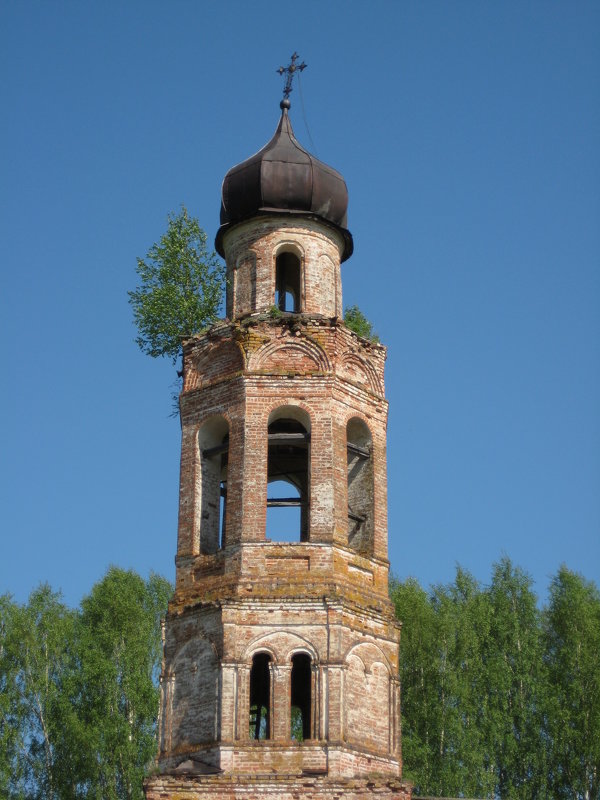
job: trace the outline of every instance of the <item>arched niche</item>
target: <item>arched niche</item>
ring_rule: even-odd
[[[215,554],[220,547],[225,547],[226,539],[227,473],[228,469],[229,425],[223,416],[214,416],[206,420],[200,427],[198,434],[198,442],[200,457],[200,467],[198,475],[198,506],[200,514],[199,525],[199,551],[203,554]]]
[[[283,406],[273,411],[269,417],[268,428],[267,505],[267,521],[266,538],[271,541],[289,542],[308,541],[309,537],[310,459],[310,419],[305,411],[295,406]]]
[[[275,306],[282,312],[300,312],[302,308],[302,259],[296,248],[285,244],[277,252],[275,258]]]
[[[312,724],[313,692],[312,658],[307,652],[297,652],[292,655],[291,661],[292,665],[290,680],[290,738],[296,741],[303,741],[313,738]]]
[[[226,288],[227,296],[227,316],[236,318],[252,312],[256,309],[257,297],[257,262],[256,253],[250,249],[238,256],[235,265],[235,269],[229,271]]]
[[[255,740],[270,739],[272,734],[272,697],[271,676],[272,656],[267,652],[261,651],[254,654],[250,671],[249,704],[249,738]]]
[[[174,658],[170,675],[173,697],[172,695],[171,745],[172,749],[216,741],[218,737],[219,663],[213,644],[209,640],[197,637],[183,645]]]
[[[371,555],[373,551],[374,471],[373,473],[372,440],[371,432],[366,424],[362,419],[355,417],[348,421],[346,430],[347,438],[347,474],[348,496],[348,543],[351,548],[365,555]]]
[[[387,754],[389,750],[390,735],[389,728],[391,713],[390,672],[387,660],[381,650],[372,643],[360,643],[352,648],[347,655],[344,676],[345,739],[350,743]],[[370,707],[378,710],[375,719],[368,720],[364,713],[365,698],[368,698]]]

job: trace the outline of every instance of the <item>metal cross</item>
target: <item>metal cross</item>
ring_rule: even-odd
[[[287,72],[283,93],[285,99],[288,99],[292,89],[292,83],[294,74],[296,70],[303,71],[307,65],[303,62],[297,66],[295,63],[299,57],[296,51],[291,57],[291,63],[286,67],[280,66],[277,72],[281,75]]]

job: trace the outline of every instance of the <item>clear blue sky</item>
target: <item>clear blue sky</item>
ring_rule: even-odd
[[[600,584],[600,5],[596,2],[215,2],[5,2],[0,6],[0,206],[2,391],[0,395],[1,509],[0,589],[22,600],[45,579],[75,605],[111,564],[174,576],[180,424],[169,417],[172,365],[144,357],[136,348],[127,291],[136,284],[135,262],[165,230],[167,213],[184,203],[213,238],[217,229],[221,181],[227,170],[267,142],[278,121],[281,80],[274,70],[296,49],[309,66],[302,76],[302,95],[294,88],[291,115],[298,140],[346,177],[350,195],[349,221],[356,253],[343,267],[344,304],[359,303],[388,347],[390,561],[397,576],[414,575],[424,586],[451,581],[458,562],[485,584],[494,561],[505,554],[532,575],[542,598],[561,562]]]

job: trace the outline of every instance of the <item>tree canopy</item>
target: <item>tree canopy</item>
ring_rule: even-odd
[[[139,287],[128,293],[139,334],[136,341],[141,350],[152,357],[168,356],[175,363],[181,349],[182,340],[201,331],[216,320],[222,303],[224,283],[224,268],[217,256],[207,248],[207,237],[196,218],[190,216],[183,205],[179,214],[169,213],[167,230],[149,250],[145,259],[137,258],[137,271],[140,281]]]
[[[390,594],[403,625],[400,652],[400,674],[402,690],[403,752],[405,775],[414,781],[419,794],[527,800],[598,800],[600,796],[600,595],[596,587],[562,566],[552,582],[547,606],[539,610],[529,577],[506,558],[494,566],[490,586],[483,587],[463,570],[458,569],[454,583],[424,591],[415,580],[391,581]]]
[[[153,574],[147,581],[132,572],[112,568],[83,601],[79,610],[69,609],[47,585],[34,591],[25,605],[14,603],[9,596],[0,596],[0,796],[6,800],[143,800],[142,779],[156,751],[156,722],[158,707],[158,673],[161,661],[160,619],[173,588],[166,580]]]

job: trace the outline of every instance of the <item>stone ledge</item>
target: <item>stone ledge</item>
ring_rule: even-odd
[[[412,784],[400,780],[375,776],[368,778],[331,779],[307,774],[290,776],[284,775],[275,776],[258,774],[253,776],[243,775],[208,775],[182,776],[161,775],[147,778],[144,785],[147,800],[246,800],[268,797],[278,800],[297,800],[301,797],[310,800],[371,800],[375,798],[382,800],[412,800]]]

